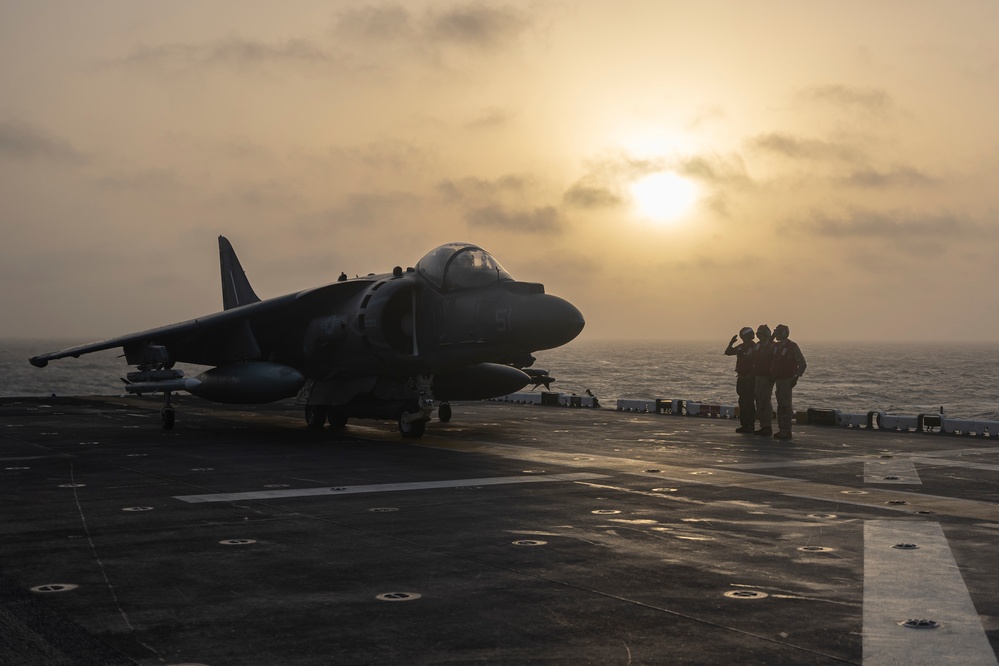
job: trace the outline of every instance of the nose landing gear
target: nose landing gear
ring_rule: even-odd
[[[400,435],[404,438],[415,439],[419,439],[424,435],[427,421],[422,412],[418,410],[411,412],[405,411],[398,417],[398,426]]]

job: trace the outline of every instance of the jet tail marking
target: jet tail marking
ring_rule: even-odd
[[[247,304],[259,302],[260,298],[254,292],[231,244],[224,236],[219,236],[219,245],[223,303],[224,311]]]

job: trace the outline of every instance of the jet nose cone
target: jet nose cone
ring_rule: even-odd
[[[584,327],[585,321],[580,311],[566,300],[547,294],[537,294],[525,298],[514,310],[514,319],[511,323],[514,334],[520,344],[531,351],[554,348],[567,343],[577,337]]]

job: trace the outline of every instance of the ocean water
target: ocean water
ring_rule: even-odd
[[[800,342],[809,367],[794,391],[794,409],[834,409],[854,413],[882,410],[897,414],[944,413],[955,418],[999,420],[999,344],[958,344],[812,343]],[[709,342],[615,342],[577,341],[558,349],[538,352],[535,367],[547,369],[556,379],[551,390],[582,395],[589,388],[605,406],[613,407],[615,399],[672,398],[719,404],[736,404],[734,358],[723,355],[728,339]],[[27,362],[30,356],[79,344],[81,340],[36,341],[0,340],[0,396],[113,395],[123,393],[121,378],[129,369],[118,349],[57,361],[40,370]],[[203,367],[178,364],[190,376],[196,375]]]
[[[799,341],[808,368],[794,390],[794,409],[836,409],[853,414],[881,410],[897,414],[944,413],[954,418],[999,420],[999,344],[963,344],[810,343]],[[735,389],[735,357],[723,355],[729,339],[676,343],[601,342],[578,341],[561,348],[537,353],[535,367],[547,369],[557,379],[551,390],[582,395],[588,387],[607,407],[619,398],[641,399],[672,398],[727,405],[737,404]]]
[[[31,341],[15,339],[0,340],[0,395],[5,397],[99,395],[124,395],[123,382],[119,379],[136,368],[126,365],[121,348],[53,361],[46,368],[36,368],[28,362],[29,357],[63,349],[93,341],[74,339]],[[176,368],[185,370],[186,376],[194,376],[205,370],[204,366],[177,364]]]

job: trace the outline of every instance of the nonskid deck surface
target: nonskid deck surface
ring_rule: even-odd
[[[390,422],[352,422],[342,433],[308,431],[298,408],[290,404],[251,409],[224,407],[184,398],[173,431],[158,430],[158,401],[138,398],[3,398],[0,412],[0,664],[365,664],[382,663],[801,664],[995,664],[999,638],[999,446],[991,439],[799,426],[791,443],[735,433],[733,420],[487,403],[458,404],[451,423],[432,422],[420,441],[402,440]]]

